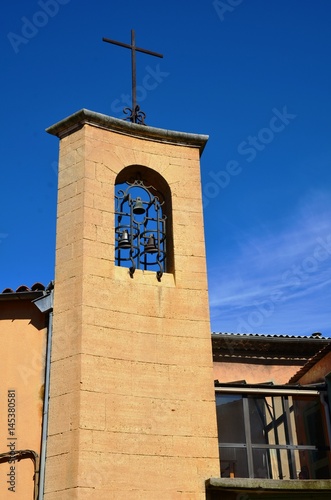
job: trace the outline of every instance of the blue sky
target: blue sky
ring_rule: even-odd
[[[2,117],[0,187],[2,208],[0,222],[0,289],[41,281],[46,284],[54,277],[54,265],[58,140],[44,132],[46,128],[81,108],[85,108],[120,118],[130,92],[130,54],[128,50],[103,43],[102,36],[130,43],[130,30],[135,28],[137,45],[164,54],[164,60],[137,54],[139,104],[146,113],[148,125],[169,129],[208,134],[210,138],[201,161],[211,320],[212,331],[308,335],[317,331],[331,337],[330,305],[331,301],[331,133],[331,74],[330,63],[331,41],[331,3],[327,0],[223,0],[157,1],[18,0],[6,4],[1,17]],[[146,75],[155,83],[146,88]]]

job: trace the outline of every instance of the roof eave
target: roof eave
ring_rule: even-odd
[[[15,292],[1,293],[0,296],[0,301],[8,301],[19,300],[23,301],[27,300],[31,301],[40,297],[47,294],[43,291],[38,290],[40,291],[35,291]]]

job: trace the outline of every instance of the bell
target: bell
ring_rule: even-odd
[[[137,215],[140,215],[145,213],[145,209],[144,209],[142,201],[140,197],[137,197],[135,204],[133,208],[133,213]]]
[[[145,253],[157,253],[158,251],[158,250],[155,243],[155,239],[153,234],[151,234],[145,246]]]
[[[127,249],[131,248],[131,245],[129,239],[129,234],[127,230],[123,230],[123,231],[119,240],[118,247],[122,249]]]

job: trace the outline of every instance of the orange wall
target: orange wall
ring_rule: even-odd
[[[222,383],[244,380],[250,384],[270,382],[271,381],[275,384],[286,384],[293,375],[300,369],[302,365],[268,364],[263,364],[263,359],[256,363],[216,362],[214,364],[214,379]]]
[[[299,384],[311,384],[320,382],[324,382],[325,376],[331,372],[331,352],[328,352],[327,354],[314,365],[313,365],[309,371],[302,376],[299,380]]]
[[[47,330],[45,326],[45,316],[28,300],[8,300],[0,302],[0,340],[1,352],[0,375],[0,454],[7,453],[11,451],[28,450],[35,451],[40,457],[41,432],[43,405],[43,393],[46,341]],[[14,499],[21,500],[32,500],[34,496],[34,463],[29,457],[18,461],[8,462],[0,461],[0,500]]]

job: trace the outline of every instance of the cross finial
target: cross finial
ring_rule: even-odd
[[[146,116],[144,112],[140,110],[139,104],[137,106],[136,88],[136,52],[142,52],[156,57],[163,58],[163,55],[158,53],[147,50],[142,48],[136,47],[135,42],[135,34],[134,30],[131,30],[131,45],[120,42],[106,38],[103,38],[103,41],[117,45],[127,48],[131,50],[132,81],[132,108],[127,107],[123,109],[124,113],[130,115],[124,119],[132,121],[134,123],[145,124],[144,121]]]

